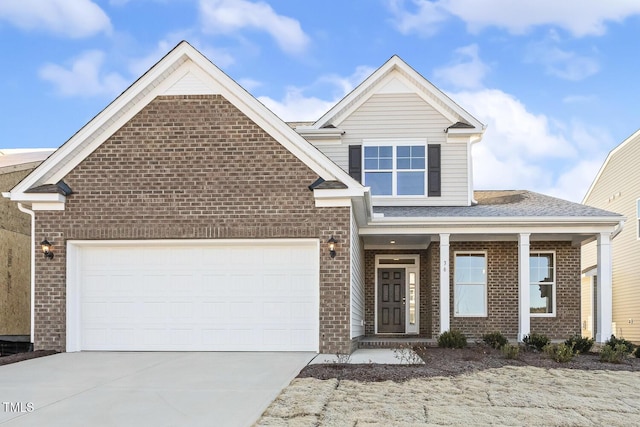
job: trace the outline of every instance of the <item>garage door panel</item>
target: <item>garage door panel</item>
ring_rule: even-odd
[[[94,247],[87,243],[80,244],[75,262],[70,271],[78,271],[69,301],[77,300],[78,349],[99,350],[232,351],[236,350],[301,351],[317,351],[319,299],[318,278],[318,247],[315,241],[247,245],[244,241],[236,244],[163,247],[141,243]],[[76,336],[71,322],[71,336]]]

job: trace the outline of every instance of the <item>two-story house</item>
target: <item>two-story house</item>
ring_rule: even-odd
[[[612,276],[613,295],[612,300],[612,332],[616,335],[640,344],[640,292],[637,285],[640,278],[640,174],[637,167],[640,162],[640,131],[637,131],[609,153],[599,172],[584,198],[583,204],[620,213],[628,220],[612,244],[613,267]],[[596,246],[592,243],[585,246],[582,257],[583,283],[582,303],[583,309],[583,335],[594,336],[598,334],[598,307],[596,303],[600,278],[598,269],[599,261]]]
[[[533,331],[561,339],[580,332],[580,244],[595,239],[601,258],[603,332],[610,323],[610,238],[622,218],[616,214],[527,191],[473,191],[472,149],[484,136],[482,124],[395,55],[316,122],[289,126],[187,43],[183,41],[6,195],[35,211],[35,238],[51,244],[35,258],[35,347],[63,350],[241,350],[351,352],[365,336],[432,337],[456,327],[472,338],[496,330],[515,340]]]

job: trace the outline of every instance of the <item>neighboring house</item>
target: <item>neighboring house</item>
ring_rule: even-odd
[[[513,340],[534,331],[559,339],[580,332],[580,244],[598,238],[598,249],[606,254],[608,241],[622,218],[616,214],[526,191],[473,192],[471,146],[482,139],[484,126],[395,55],[315,123],[291,128],[186,42],[182,42],[5,196],[30,206],[35,213],[35,236],[50,241],[53,258],[37,255],[35,277],[35,347],[62,350],[239,350],[351,352],[364,336],[432,337],[456,327],[472,338],[497,329]]]
[[[613,318],[612,332],[618,336],[640,344],[640,289],[638,285],[640,281],[640,168],[640,129],[611,151],[583,200],[583,204],[620,213],[627,219],[624,227],[612,244],[613,268]],[[582,259],[583,279],[582,297],[583,317],[582,322],[583,334],[587,336],[595,336],[598,332],[596,321],[598,313],[596,301],[600,279],[597,269],[599,262],[595,246],[591,244],[584,247]]]
[[[0,340],[29,342],[31,331],[30,305],[31,261],[31,218],[29,214],[20,211],[17,204],[3,198],[0,201]],[[53,150],[0,149],[0,192],[8,191],[16,185],[47,157],[51,154]]]

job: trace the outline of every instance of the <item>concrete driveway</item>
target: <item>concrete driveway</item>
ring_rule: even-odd
[[[257,420],[264,410],[316,354],[306,353],[204,352],[200,353],[156,352],[83,352],[79,353],[66,353],[0,366],[0,425],[5,426],[172,426],[248,426]]]

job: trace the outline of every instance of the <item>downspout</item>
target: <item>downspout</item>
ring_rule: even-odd
[[[34,343],[35,331],[35,309],[34,311],[35,303],[34,301],[35,297],[35,215],[34,211],[26,208],[20,201],[17,205],[19,210],[30,215],[31,217],[31,253],[30,290],[31,297],[30,306],[30,340],[32,347]]]
[[[625,221],[623,220],[621,220],[615,229],[611,236],[611,240],[612,240],[623,230]]]

